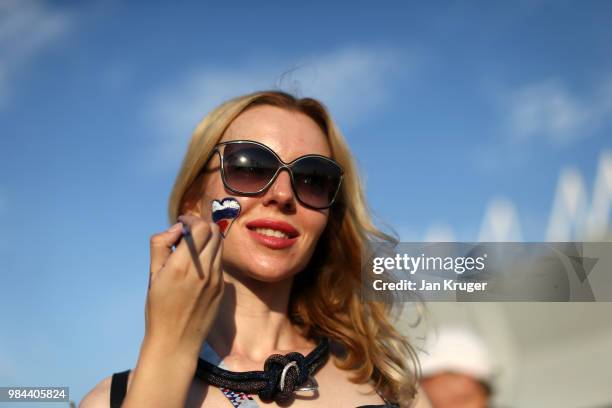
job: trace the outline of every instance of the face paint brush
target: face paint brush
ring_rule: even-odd
[[[201,265],[196,247],[193,238],[189,225],[185,223],[182,223],[183,227],[182,230],[185,241],[188,247],[197,272],[199,277],[202,279],[204,278],[204,274]]]

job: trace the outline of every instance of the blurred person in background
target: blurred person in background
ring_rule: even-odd
[[[419,359],[421,363],[422,375],[420,382],[421,389],[425,392],[433,408],[483,408],[488,407],[492,396],[492,365],[486,345],[474,332],[462,327],[440,327],[438,331],[429,335],[423,350],[419,354]]]

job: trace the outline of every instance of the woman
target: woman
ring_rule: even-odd
[[[387,305],[360,301],[360,262],[367,238],[391,239],[373,226],[368,214],[360,181],[345,141],[322,104],[311,98],[298,99],[280,91],[253,93],[230,100],[211,112],[196,128],[172,192],[169,207],[170,220],[179,222],[151,239],[150,287],[147,298],[145,334],[136,370],[103,380],[81,403],[82,408],[109,406],[111,383],[116,404],[123,400],[123,407],[208,407],[253,406],[332,407],[382,406],[387,402],[408,406],[415,394],[415,356],[410,346],[389,321]],[[228,217],[220,224],[211,223],[211,200],[225,206],[224,198],[240,206],[238,218]],[[248,393],[240,393],[243,386],[252,390]],[[236,377],[235,373],[259,372]]]

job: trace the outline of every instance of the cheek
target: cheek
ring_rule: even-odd
[[[232,197],[238,200],[241,208],[241,214],[245,212],[245,208],[249,206],[249,202],[253,200],[249,197],[238,196],[231,192],[226,190],[221,180],[220,176],[216,175],[210,179],[205,186],[201,199],[201,203],[202,213],[208,220],[212,220],[212,201],[216,200],[220,201],[228,197]],[[241,219],[240,215],[236,221],[237,222]]]
[[[206,194],[213,196],[217,199],[223,198],[227,196],[225,188],[219,175],[215,174],[209,181],[207,185],[205,190]]]
[[[316,243],[327,225],[328,221],[328,213],[327,211],[323,213],[318,212],[314,212],[311,214],[307,214],[303,219],[306,221],[303,225],[305,231],[308,231],[309,238],[310,238]]]
[[[251,242],[248,234],[248,230],[246,226],[247,220],[252,219],[251,213],[253,208],[257,205],[257,197],[248,197],[236,195],[223,189],[219,191],[217,189],[215,199],[220,200],[224,198],[231,197],[237,200],[240,206],[240,212],[237,218],[235,218],[228,230],[225,239],[225,245],[230,247],[234,246],[239,247]]]

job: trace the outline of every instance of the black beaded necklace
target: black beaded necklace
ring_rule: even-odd
[[[318,369],[324,364],[329,355],[330,340],[324,336],[319,342],[316,348],[306,356],[294,351],[285,355],[275,354],[268,357],[265,362],[263,371],[232,372],[221,368],[199,357],[196,372],[196,376],[210,384],[222,388],[227,388],[233,391],[256,394],[264,401],[275,401],[280,404],[285,403],[293,399],[293,391],[314,391],[319,387],[313,376]]]

